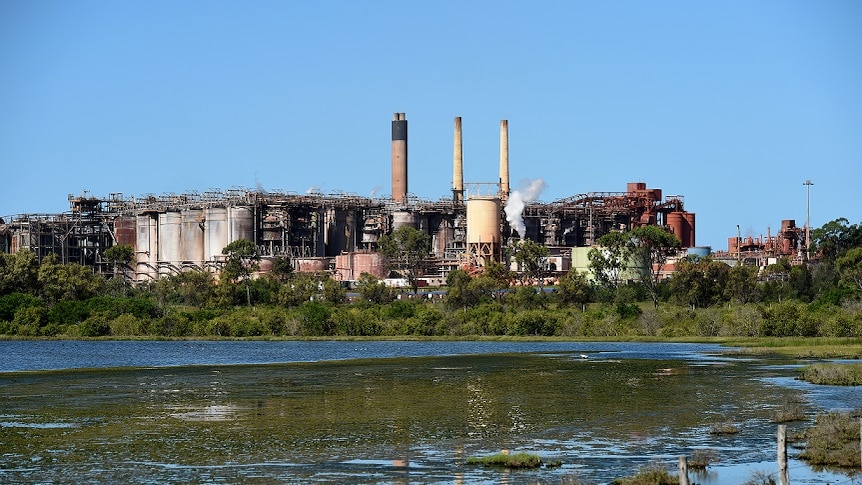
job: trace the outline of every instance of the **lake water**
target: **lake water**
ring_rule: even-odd
[[[708,448],[718,456],[717,464],[691,479],[702,484],[744,483],[755,472],[776,473],[774,414],[789,402],[804,401],[810,415],[822,410],[849,408],[862,400],[859,388],[813,387],[793,379],[796,362],[732,356],[716,345],[651,343],[322,341],[318,342],[266,341],[122,341],[0,341],[0,483],[571,483],[575,479],[605,484],[651,463],[672,468],[679,456]],[[465,459],[505,450],[533,452],[561,466],[514,472],[468,466]],[[791,460],[791,483],[858,483],[856,476],[813,471],[799,461]],[[711,435],[713,425],[731,423],[740,431],[731,435]],[[789,425],[791,433],[807,423]]]

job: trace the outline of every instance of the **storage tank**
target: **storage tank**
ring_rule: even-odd
[[[133,249],[136,248],[136,218],[121,216],[114,219],[114,228],[117,245],[130,245]]]
[[[135,253],[136,257],[136,273],[138,281],[152,280],[157,278],[158,244],[158,233],[157,214],[141,214],[136,217],[136,249]]]
[[[228,208],[229,220],[229,226],[228,243],[241,239],[246,239],[256,243],[254,235],[254,220],[252,207],[246,206],[233,206]]]
[[[228,232],[227,209],[223,207],[214,207],[205,209],[204,237],[205,245],[204,256],[206,261],[214,261],[221,255],[223,250],[228,244]]]
[[[182,256],[182,261],[188,262],[197,265],[201,265],[204,258],[205,246],[204,227],[204,211],[199,209],[189,209],[181,211],[182,219],[182,237],[183,241]]]
[[[397,211],[392,213],[392,224],[393,230],[406,226],[416,228],[416,224],[417,224],[415,215],[412,213],[404,211]]]
[[[182,216],[180,212],[173,211],[160,213],[158,217],[158,261],[175,265],[182,260]],[[166,273],[161,270],[160,273]],[[169,270],[166,274],[170,274]]]
[[[477,257],[499,260],[502,249],[501,222],[501,199],[494,197],[484,197],[474,196],[467,201],[467,236],[468,250]]]
[[[699,258],[703,258],[708,257],[711,253],[711,247],[707,246],[701,247],[689,247],[687,250],[687,255],[691,256],[695,256]]]
[[[696,223],[695,213],[689,212],[684,212],[684,217],[686,221],[687,225],[688,233],[688,243],[685,247],[692,247],[696,246],[695,233],[695,221]]]
[[[299,272],[323,272],[328,270],[330,260],[329,258],[315,257],[310,258],[294,258],[295,269]]]
[[[667,223],[671,231],[681,242],[681,247],[690,247],[689,240],[688,224],[685,218],[685,213],[681,212],[670,212],[667,217]]]

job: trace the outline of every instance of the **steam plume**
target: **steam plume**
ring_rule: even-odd
[[[504,210],[506,214],[506,219],[509,223],[511,228],[517,232],[519,236],[523,239],[525,234],[525,226],[522,214],[526,204],[537,200],[546,185],[542,178],[533,180],[525,179],[520,183],[520,188],[511,192],[509,196]]]

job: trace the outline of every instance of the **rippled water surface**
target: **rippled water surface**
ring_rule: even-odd
[[[574,477],[603,484],[654,461],[671,467],[678,457],[702,448],[715,450],[720,460],[708,475],[691,477],[703,484],[743,483],[752,470],[775,471],[775,426],[770,420],[785,403],[809,398],[810,413],[823,407],[793,380],[792,364],[722,356],[717,346],[692,344],[439,342],[0,342],[0,482],[51,483],[568,483]],[[514,472],[465,466],[466,458],[505,450],[534,452],[562,466]],[[816,473],[795,460],[791,465],[792,483],[851,483],[853,476]],[[711,425],[733,423],[740,431],[731,435],[711,435]]]

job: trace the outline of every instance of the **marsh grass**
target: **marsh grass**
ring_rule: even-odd
[[[739,432],[739,427],[729,421],[728,422],[720,423],[713,424],[710,428],[710,434],[715,435],[728,435],[735,434]]]
[[[834,385],[853,386],[862,385],[862,363],[850,364],[824,363],[819,363],[803,367],[800,372],[800,379],[814,384],[827,385]]]
[[[772,423],[784,423],[798,421],[803,421],[807,419],[805,412],[805,402],[797,398],[787,398],[781,405],[772,419]]]
[[[466,460],[468,465],[476,465],[492,467],[515,468],[537,468],[542,466],[542,460],[538,455],[521,452],[516,454],[500,453],[483,457],[470,457]]]
[[[630,477],[615,479],[612,483],[615,485],[679,485],[679,477],[670,473],[659,465],[649,465],[642,468],[634,475]]]
[[[698,449],[693,451],[692,456],[687,461],[689,468],[697,470],[701,470],[718,461],[718,455],[716,451],[711,449]]]
[[[805,449],[799,456],[811,465],[820,466],[833,466],[855,468],[860,467],[860,416],[862,416],[862,407],[853,412],[848,413],[834,412],[822,414],[816,417],[814,426],[803,431],[799,437],[805,442]]]

